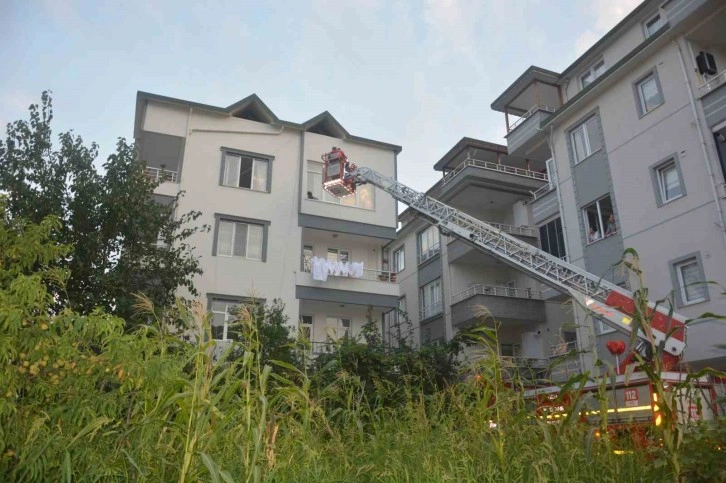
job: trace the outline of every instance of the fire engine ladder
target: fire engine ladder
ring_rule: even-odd
[[[524,271],[531,276],[552,287],[569,294],[615,329],[629,335],[632,331],[630,327],[631,317],[604,303],[611,292],[617,292],[632,299],[632,293],[509,235],[486,223],[412,189],[397,181],[368,168],[359,167],[348,175],[354,177],[357,184],[370,183],[392,195],[395,199],[409,206],[441,230],[442,234],[455,237],[473,245],[509,265]],[[680,355],[686,345],[684,341],[676,340],[671,337],[665,347],[666,352],[676,356]],[[666,340],[666,333],[653,329],[654,336],[658,344]],[[639,337],[644,338],[643,333],[639,331]]]

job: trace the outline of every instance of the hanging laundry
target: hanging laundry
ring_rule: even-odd
[[[340,275],[344,277],[348,277],[350,274],[350,263],[348,262],[341,262],[340,273]]]
[[[336,276],[340,276],[341,274],[341,262],[339,261],[334,261],[333,264],[333,275]]]
[[[324,282],[327,281],[328,273],[326,266],[326,260],[318,257],[313,257],[312,262],[312,274],[313,280],[322,281]]]

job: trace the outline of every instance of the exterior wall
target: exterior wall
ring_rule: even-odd
[[[407,316],[411,324],[412,333],[411,338],[415,344],[419,344],[421,337],[419,323],[419,291],[416,237],[416,231],[412,225],[416,223],[413,221],[411,225],[404,227],[398,233],[397,239],[387,246],[391,257],[395,250],[403,246],[404,250],[405,267],[403,271],[397,273],[397,281],[399,288],[399,297],[406,297]]]

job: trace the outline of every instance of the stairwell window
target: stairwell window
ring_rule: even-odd
[[[440,314],[442,311],[442,292],[441,279],[439,278],[419,288],[420,290],[419,300],[420,308],[420,319],[422,320]]]
[[[655,67],[649,72],[634,83],[637,110],[640,118],[644,116],[664,103],[661,86],[659,80]]]
[[[579,125],[570,132],[571,143],[575,161],[575,165],[587,158],[602,148],[602,144],[600,136],[597,116],[592,116]]]
[[[267,234],[269,222],[222,215],[216,215],[213,256],[236,257],[254,260],[266,261],[266,248]]]
[[[393,252],[393,259],[392,270],[394,273],[398,273],[404,270],[405,266],[405,254],[404,247],[401,247]]]
[[[229,151],[225,151],[223,156],[222,169],[221,184],[225,186],[249,189],[256,191],[269,192],[269,180],[270,160],[259,156],[248,155]]]
[[[440,250],[439,230],[434,226],[429,226],[428,228],[418,233],[417,237],[418,253],[418,259],[419,263],[422,263],[438,254]]]
[[[561,220],[559,217],[539,227],[541,249],[546,252],[560,259],[566,259],[566,253],[564,239],[564,235]]]

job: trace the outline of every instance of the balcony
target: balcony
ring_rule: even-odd
[[[146,178],[152,181],[157,182],[166,183],[164,182],[176,183],[178,182],[177,177],[178,176],[177,172],[160,168],[152,167],[146,167],[144,170],[144,174]]]
[[[524,155],[542,146],[540,150],[544,152],[546,144],[545,135],[540,130],[540,125],[557,109],[547,105],[535,105],[527,111],[509,127],[506,137],[509,151],[512,155]]]
[[[376,270],[370,269],[363,269],[363,276],[354,278],[347,275],[339,275],[329,274],[328,278],[344,278],[342,279],[352,278],[355,280],[363,280],[378,281],[386,283],[396,283],[396,273],[391,271]],[[311,273],[312,269],[312,260],[306,257],[303,262],[303,273]]]
[[[425,306],[419,309],[419,321],[421,321],[433,317],[442,313],[443,311],[443,306],[442,302],[438,302]]]
[[[493,318],[512,326],[519,326],[543,322],[545,318],[545,307],[541,291],[524,288],[507,287],[483,284],[476,284],[463,291],[451,296],[452,325],[457,326],[469,325],[477,319],[475,306],[483,306],[487,308]]]
[[[726,118],[726,69],[712,78],[707,82],[698,88],[698,97],[700,97],[703,107],[706,120],[709,127],[713,127],[723,122]]]

